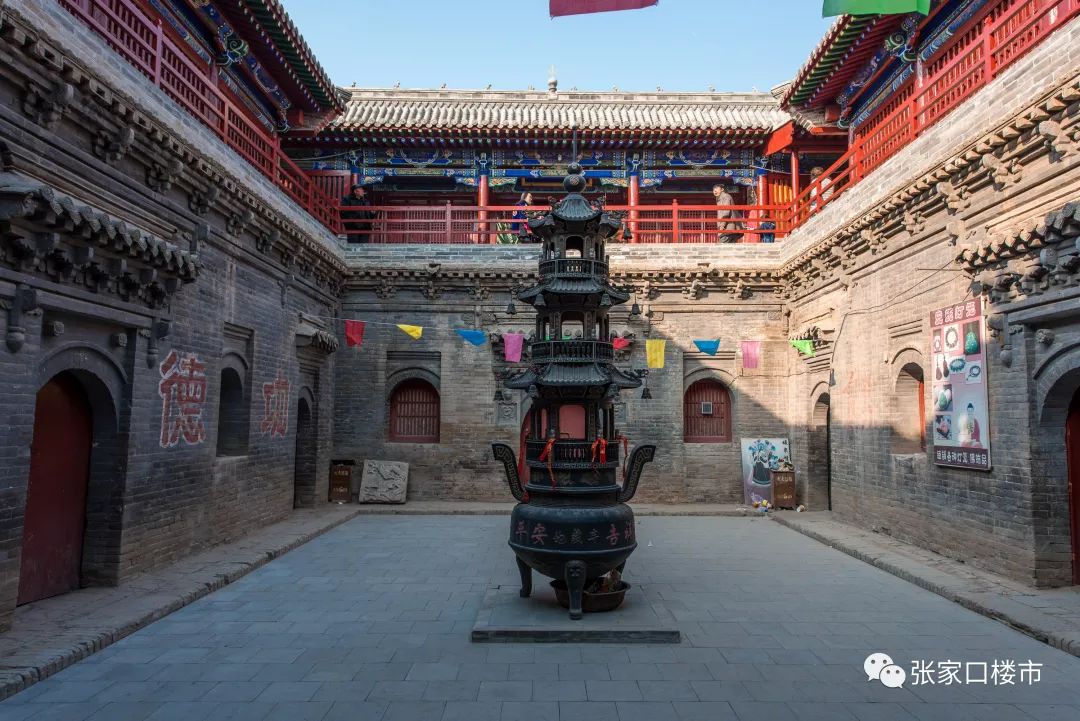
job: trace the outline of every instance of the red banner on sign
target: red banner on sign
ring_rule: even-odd
[[[550,0],[550,13],[552,17],[613,11],[640,9],[656,5],[659,0]]]

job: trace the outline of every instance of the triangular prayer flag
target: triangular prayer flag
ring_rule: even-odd
[[[659,0],[549,0],[549,12],[552,17],[612,11],[640,9],[656,5]]]
[[[789,340],[790,344],[802,354],[809,357],[814,357],[815,353],[813,344],[813,340],[807,339],[799,339],[795,340]]]
[[[621,350],[626,348],[631,344],[631,340],[627,338],[615,337],[617,338],[612,339],[613,350]]]
[[[749,341],[745,340],[741,342],[742,358],[742,366],[746,369],[756,369],[759,365],[761,341]]]
[[[485,341],[485,332],[478,330],[460,329],[456,329],[456,332],[466,341],[476,346],[482,345]]]
[[[350,347],[361,347],[363,340],[364,332],[366,324],[362,321],[352,320],[344,320],[346,344]]]
[[[503,333],[504,349],[504,357],[507,362],[519,362],[521,359],[524,336],[522,333]]]
[[[415,340],[417,340],[421,338],[423,330],[422,326],[409,325],[401,324],[397,324],[397,327]]]
[[[830,17],[844,14],[857,15],[882,14],[882,15],[915,12],[927,15],[930,9],[931,0],[824,0],[822,13],[822,17]]]
[[[720,345],[720,340],[694,340],[693,342],[700,351],[712,356],[717,353]]]
[[[649,368],[655,368],[659,369],[664,367],[664,359],[666,340],[654,339],[648,339],[646,342],[646,348],[647,364]]]

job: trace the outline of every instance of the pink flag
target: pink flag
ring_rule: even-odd
[[[612,11],[639,9],[656,5],[659,0],[550,0],[549,7],[551,17]]]
[[[742,367],[748,369],[758,368],[760,356],[761,341],[744,341],[741,342],[742,358]]]
[[[522,333],[507,333],[503,335],[505,360],[509,362],[519,362],[521,359],[524,336]]]
[[[631,342],[630,339],[617,337],[612,340],[613,348],[615,350],[621,350],[629,346]]]

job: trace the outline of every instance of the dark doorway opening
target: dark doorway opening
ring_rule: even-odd
[[[315,427],[311,405],[305,397],[301,396],[298,402],[296,428],[296,444],[294,460],[294,508],[314,507],[317,457],[317,448]]]
[[[831,509],[830,427],[831,411],[829,394],[825,393],[818,398],[813,408],[811,427],[809,434],[808,462],[809,462],[806,504],[809,510]]]
[[[54,377],[39,390],[36,401],[29,476],[25,508],[18,597],[18,605],[66,593],[79,587],[86,519],[86,505],[93,438],[93,417],[90,403],[79,381],[72,374],[64,372]]]

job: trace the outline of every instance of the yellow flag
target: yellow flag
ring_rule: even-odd
[[[666,341],[657,339],[647,339],[646,346],[647,364],[649,368],[664,368],[664,358]]]
[[[413,325],[397,324],[397,327],[415,340],[421,339],[423,327]]]

